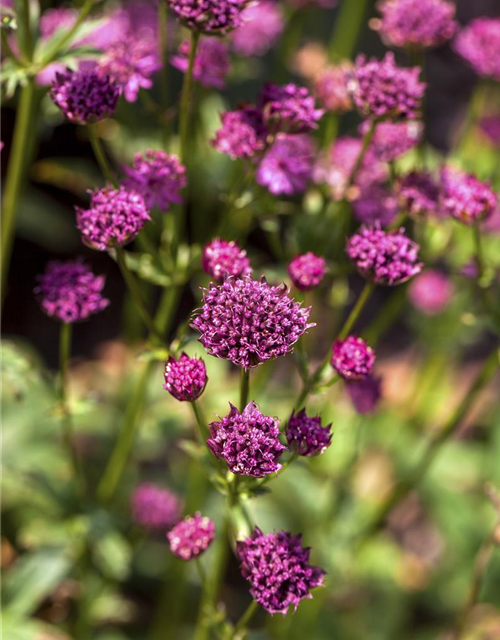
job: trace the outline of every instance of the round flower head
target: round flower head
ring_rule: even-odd
[[[310,549],[302,547],[301,535],[294,536],[286,531],[264,534],[257,526],[250,537],[237,542],[236,552],[241,563],[242,576],[251,583],[250,592],[255,601],[271,614],[277,613],[286,614],[290,606],[295,610],[302,599],[311,599],[310,590],[323,585],[325,571],[318,567],[309,565]]]
[[[376,157],[382,162],[390,162],[395,160],[414,147],[418,144],[421,138],[423,130],[422,124],[417,121],[410,121],[397,123],[389,122],[381,122],[376,125],[375,132],[371,144],[371,149]],[[362,133],[365,134],[369,127],[369,122],[364,122],[361,128]]]
[[[272,473],[276,473],[283,466],[277,461],[286,448],[279,440],[279,419],[263,415],[254,402],[250,402],[241,414],[234,405],[230,404],[230,412],[226,417],[210,424],[210,437],[207,441],[207,445],[216,457],[225,461],[230,471],[235,474],[259,478]]]
[[[392,286],[403,283],[421,271],[422,265],[418,260],[419,246],[405,235],[404,228],[392,231],[383,231],[378,224],[373,226],[362,226],[359,231],[348,239],[346,249],[348,257],[355,265],[360,274],[376,283]]]
[[[437,46],[449,40],[456,33],[457,25],[454,19],[455,15],[455,4],[446,0],[384,0],[377,5],[382,18],[374,21],[374,28],[379,31],[384,42],[389,45],[397,47],[420,48]]]
[[[259,165],[256,176],[257,183],[266,187],[273,195],[291,195],[305,191],[308,183],[312,176],[314,157],[314,143],[308,135],[296,135],[278,134],[277,138],[265,154]]]
[[[439,188],[429,172],[422,170],[420,171],[413,171],[402,177],[397,187],[400,206],[411,215],[418,215],[436,212],[439,196]]]
[[[178,360],[170,356],[165,366],[164,378],[165,382],[163,388],[169,392],[173,397],[180,401],[187,401],[191,402],[200,397],[204,390],[208,381],[205,364],[202,359],[190,358],[187,354],[183,352]]]
[[[238,54],[243,56],[264,55],[275,44],[283,30],[284,22],[282,11],[274,0],[261,0],[251,4],[243,11],[243,24],[233,32],[231,40],[234,51]]]
[[[229,276],[241,277],[250,275],[252,271],[248,257],[245,250],[241,249],[234,241],[227,241],[216,238],[205,246],[202,259],[202,266],[205,272],[212,277],[218,282],[222,282]]]
[[[396,217],[398,210],[398,205],[397,200],[391,191],[385,187],[378,184],[373,184],[361,189],[358,197],[352,203],[352,207],[355,218],[360,222],[367,224],[372,224],[379,222],[382,227],[390,225]]]
[[[322,453],[330,446],[332,437],[330,424],[322,428],[320,417],[308,417],[304,408],[296,414],[292,411],[286,430],[286,436],[289,447],[299,455],[307,457],[318,455]]]
[[[371,118],[383,118],[400,117],[410,119],[417,117],[426,85],[418,80],[420,67],[406,68],[398,67],[395,63],[393,52],[388,52],[381,61],[374,59],[369,60],[363,55],[357,56],[354,72],[354,81],[352,87],[353,99],[361,114]]]
[[[124,167],[124,171],[128,177],[122,182],[125,187],[138,193],[143,197],[147,208],[151,209],[156,206],[163,211],[167,211],[171,204],[178,204],[183,202],[180,191],[187,185],[186,170],[175,155],[166,153],[161,150],[149,150],[144,153],[137,153],[134,157],[134,161],[132,167]]]
[[[193,69],[193,76],[203,87],[222,89],[225,85],[225,80],[230,68],[229,50],[227,44],[215,38],[207,38],[201,40],[197,49]],[[191,45],[189,39],[180,44],[177,55],[171,57],[171,64],[185,74],[188,69],[190,49]]]
[[[132,513],[134,521],[141,526],[149,530],[166,531],[179,520],[181,512],[181,505],[177,496],[167,489],[152,483],[142,483],[136,487],[133,493],[131,503]]]
[[[246,369],[257,366],[270,359],[280,357],[292,351],[293,346],[312,324],[308,324],[310,308],[303,308],[289,297],[287,285],[271,286],[264,279],[257,281],[247,277],[240,279],[229,277],[222,285],[211,284],[208,289],[204,289],[203,306],[194,312],[191,326],[201,334],[200,341],[210,355],[227,360]]]
[[[355,336],[349,336],[344,340],[336,340],[333,345],[332,352],[331,365],[340,376],[347,380],[359,380],[364,378],[372,373],[375,360],[375,354],[373,349],[362,339]]]
[[[445,212],[465,224],[470,225],[485,219],[492,213],[498,203],[498,197],[491,188],[489,183],[479,181],[475,176],[451,167],[444,167],[441,172],[441,206]]]
[[[463,58],[467,61],[477,74],[484,77],[490,77],[496,80],[500,80],[500,18],[481,17],[474,20],[459,32],[454,42],[455,51]]]
[[[42,309],[46,314],[65,323],[72,323],[84,320],[107,307],[110,301],[102,296],[105,281],[105,276],[95,276],[87,265],[78,261],[59,262],[55,261],[48,263],[45,273],[37,277],[38,283],[34,291],[38,298]]]
[[[177,523],[167,535],[172,553],[181,559],[187,561],[197,557],[207,550],[214,538],[215,534],[215,527],[213,521],[197,512],[193,517],[189,516]]]
[[[112,248],[115,243],[122,246],[132,241],[150,218],[144,201],[141,195],[134,191],[130,191],[122,187],[115,189],[108,186],[103,189],[94,192],[90,191],[91,195],[90,209],[75,208],[77,223],[77,227],[81,233],[84,244],[91,248],[102,251]]]
[[[418,310],[427,315],[433,316],[438,314],[445,310],[449,303],[453,295],[453,287],[449,278],[443,273],[433,269],[429,269],[417,276],[412,282],[409,287],[408,293],[410,301]]]
[[[286,85],[279,85],[268,83],[264,85],[260,96],[259,105],[262,109],[265,121],[269,128],[276,132],[295,133],[305,133],[318,127],[317,123],[322,117],[324,110],[315,108],[315,99],[309,92],[307,88],[290,83]]]
[[[219,152],[229,155],[233,160],[237,158],[251,158],[258,152],[264,149],[267,133],[262,118],[262,112],[253,106],[248,106],[237,110],[226,112],[221,115],[222,127],[216,132],[215,137],[212,141],[214,148]]]
[[[362,379],[347,381],[346,386],[348,394],[356,412],[362,415],[370,413],[375,410],[382,395],[382,378],[378,377],[376,378],[370,375]]]
[[[95,70],[69,71],[62,73],[57,73],[49,94],[52,100],[71,122],[81,125],[95,123],[109,116],[115,111],[120,94],[120,88],[107,77],[99,74]]]
[[[352,109],[352,101],[349,89],[349,83],[352,72],[351,63],[342,63],[341,65],[335,66],[329,66],[321,70],[315,81],[314,91],[319,100],[328,111],[339,113],[344,113]]]
[[[302,291],[306,291],[311,290],[318,286],[325,276],[326,270],[326,266],[325,259],[316,255],[309,251],[308,253],[296,256],[290,263],[288,267],[288,272],[293,283],[296,288]]]
[[[236,28],[243,24],[243,12],[250,0],[167,0],[168,5],[182,22],[191,29],[209,34],[223,34]]]

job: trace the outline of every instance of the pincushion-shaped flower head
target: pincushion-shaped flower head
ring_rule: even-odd
[[[405,235],[404,228],[387,232],[381,229],[379,225],[362,226],[357,233],[350,237],[347,242],[346,251],[349,258],[354,264],[361,275],[377,284],[393,286],[403,283],[421,271],[422,263],[418,261],[419,246]]]
[[[325,276],[326,270],[326,266],[325,259],[310,252],[304,254],[298,255],[291,261],[288,267],[288,272],[293,283],[296,288],[302,291],[308,291],[313,289],[319,285]]]
[[[347,380],[359,380],[364,378],[372,373],[375,360],[375,352],[363,339],[355,336],[349,336],[343,340],[336,340],[333,345],[332,352],[331,365],[340,376]]]
[[[115,111],[120,94],[120,88],[105,75],[101,75],[95,70],[89,70],[73,71],[69,70],[63,73],[57,73],[49,94],[51,99],[71,122],[82,125],[95,123],[109,116]]]
[[[437,46],[449,40],[455,33],[457,29],[457,24],[455,20],[455,4],[446,0],[384,0],[378,3],[378,8],[382,17],[378,20],[373,21],[375,29],[379,31],[384,42],[389,45],[404,48],[424,48]]]
[[[295,611],[301,600],[312,598],[310,590],[323,585],[325,570],[309,564],[310,549],[302,547],[301,535],[294,536],[286,531],[264,534],[257,526],[250,537],[237,542],[236,552],[241,562],[241,571],[244,578],[250,582],[250,592],[255,601],[271,614],[278,613],[285,615],[291,606]]]
[[[167,535],[172,553],[183,560],[188,561],[199,556],[208,549],[214,538],[215,534],[215,526],[213,521],[197,512],[193,516],[189,516],[177,523]]]
[[[210,424],[210,437],[207,441],[207,445],[216,457],[225,461],[230,471],[235,474],[259,478],[272,473],[276,473],[283,466],[277,461],[286,448],[279,440],[279,419],[261,414],[255,402],[250,402],[241,413],[230,403],[230,413],[225,417]]]
[[[225,112],[221,116],[222,126],[218,129],[212,142],[213,146],[219,152],[229,155],[233,160],[237,158],[244,159],[253,158],[257,153],[265,148],[267,133],[262,117],[262,112],[254,106],[246,106],[237,110]]]
[[[353,380],[347,381],[346,386],[347,391],[355,410],[359,414],[364,415],[375,411],[382,395],[382,378],[370,375],[358,380]]]
[[[90,316],[103,310],[109,305],[109,301],[101,295],[105,284],[105,277],[95,275],[81,260],[64,262],[52,261],[47,266],[45,272],[37,277],[38,284],[34,290],[42,309],[46,314],[59,320],[64,323],[72,323],[85,320]]]
[[[245,250],[240,248],[235,241],[227,241],[216,238],[206,245],[203,252],[202,261],[202,266],[205,272],[212,277],[217,282],[222,282],[229,276],[241,277],[250,275],[252,271],[248,257]]]
[[[352,85],[353,100],[363,116],[371,118],[403,118],[410,119],[417,118],[426,84],[419,81],[420,67],[406,68],[396,66],[393,52],[388,52],[381,61],[374,59],[367,60],[364,55],[359,55],[356,59]]]
[[[221,35],[230,31],[242,25],[244,20],[243,16],[244,10],[249,3],[249,0],[167,0],[168,5],[182,22],[188,27],[193,30],[208,34]]]
[[[193,76],[203,87],[222,89],[225,85],[225,80],[230,68],[229,50],[227,44],[215,38],[207,38],[200,41],[196,54],[193,69]],[[177,54],[171,58],[171,64],[185,74],[188,71],[191,42],[187,39],[180,44]]]
[[[447,214],[468,225],[472,225],[485,219],[491,215],[497,205],[498,197],[487,182],[481,182],[472,174],[450,167],[444,167],[441,172],[441,207]]]
[[[410,301],[418,310],[427,315],[431,316],[436,315],[444,311],[449,304],[453,296],[454,290],[452,283],[447,275],[439,271],[433,269],[429,269],[417,276],[412,282],[409,287],[408,293]]]
[[[358,197],[352,203],[352,207],[355,218],[360,222],[367,224],[372,224],[379,222],[382,227],[390,225],[395,218],[398,212],[398,202],[392,191],[386,187],[379,184],[373,184],[361,189]]]
[[[201,358],[190,358],[184,351],[180,356],[178,360],[170,356],[165,366],[164,376],[165,382],[163,388],[169,392],[173,397],[180,401],[187,401],[191,402],[200,397],[204,390],[208,381],[205,364]]]
[[[417,216],[428,213],[435,213],[437,209],[440,192],[439,188],[432,176],[429,172],[422,170],[417,170],[409,173],[402,177],[397,187],[399,203],[403,210],[407,210],[410,215]]]
[[[461,57],[465,59],[478,75],[484,77],[490,77],[496,80],[500,80],[500,18],[481,17],[474,20],[459,32],[454,42],[454,49]]]
[[[135,522],[146,529],[157,531],[166,531],[179,520],[181,513],[181,504],[178,496],[167,489],[152,483],[142,483],[136,487],[133,493],[131,501],[132,515]]]
[[[324,109],[317,109],[315,105],[315,99],[309,92],[307,88],[298,86],[292,83],[285,85],[278,85],[271,83],[266,83],[263,88],[260,96],[259,103],[263,113],[266,124],[273,132],[298,133],[305,133],[317,128],[318,122],[324,113]]]
[[[382,162],[390,162],[396,159],[418,144],[421,138],[423,131],[423,127],[421,123],[417,121],[406,121],[404,122],[381,122],[377,124],[375,130],[370,147],[376,157]],[[365,135],[369,127],[369,122],[364,122],[361,128],[361,132]]]
[[[289,448],[299,455],[307,457],[318,455],[322,453],[330,446],[332,438],[331,429],[331,423],[323,428],[320,416],[312,417],[308,417],[304,408],[297,413],[293,412],[289,419],[286,429],[286,435]]]
[[[123,168],[128,177],[122,182],[125,187],[138,193],[142,196],[148,209],[158,206],[160,210],[167,211],[172,204],[178,204],[183,202],[180,192],[187,184],[186,169],[175,155],[166,153],[161,150],[153,150],[149,149],[144,153],[137,153],[134,157],[133,166]]]
[[[266,152],[259,165],[256,176],[257,183],[266,187],[274,195],[291,195],[305,191],[308,183],[312,176],[315,149],[313,141],[307,134],[297,135],[278,134],[273,144]]]
[[[352,109],[352,98],[349,89],[349,84],[352,72],[352,68],[350,63],[343,63],[336,66],[328,66],[321,70],[315,80],[314,88],[314,92],[323,106],[329,111],[337,113],[344,113]]]
[[[111,248],[116,244],[123,246],[134,239],[150,218],[145,202],[141,195],[134,191],[130,191],[122,187],[115,189],[108,186],[100,190],[91,193],[91,200],[89,209],[75,208],[77,223],[77,227],[81,233],[84,244],[96,250],[105,251]]]
[[[234,51],[238,54],[243,56],[264,55],[276,42],[283,30],[284,24],[283,14],[277,3],[273,0],[259,0],[256,2],[252,2],[245,10],[243,14],[243,24],[233,32],[231,40]]]

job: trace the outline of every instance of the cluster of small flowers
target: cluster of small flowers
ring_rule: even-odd
[[[178,360],[170,356],[165,366],[165,370],[164,374],[165,382],[163,388],[169,392],[173,397],[180,401],[188,401],[192,402],[198,398],[203,392],[208,381],[205,364],[202,359],[191,358],[183,351]]]
[[[500,18],[494,18],[482,17],[474,20],[459,32],[454,42],[454,46],[455,50],[461,57],[465,59],[475,72],[480,76],[485,77],[489,77],[495,80],[500,80]]]
[[[153,483],[142,483],[136,487],[132,495],[131,501],[132,517],[137,524],[146,529],[153,531],[166,532],[179,520],[181,512],[181,504],[178,496],[167,489],[159,486]]]

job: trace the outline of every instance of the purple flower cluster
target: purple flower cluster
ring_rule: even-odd
[[[188,27],[194,30],[209,34],[223,34],[236,28],[243,24],[243,12],[250,0],[166,0],[169,6],[183,23]]]
[[[167,489],[152,483],[142,483],[136,487],[133,493],[131,501],[132,516],[135,522],[146,529],[158,531],[166,531],[179,520],[181,512],[181,506],[178,496]]]
[[[202,258],[202,266],[205,272],[212,277],[219,283],[224,281],[229,276],[241,277],[250,275],[252,271],[248,257],[245,250],[240,248],[235,241],[227,241],[216,238],[205,246]]]
[[[193,76],[203,87],[222,89],[225,85],[225,81],[230,69],[229,49],[227,44],[215,38],[207,38],[201,40],[197,49],[193,67]],[[190,49],[191,45],[189,40],[185,40],[180,45],[177,54],[171,57],[171,64],[185,74],[188,69]]]
[[[146,222],[151,219],[142,196],[138,193],[124,188],[114,189],[108,186],[101,190],[91,191],[90,209],[75,208],[77,223],[77,227],[81,233],[84,244],[91,248],[102,251],[112,248],[115,243],[122,246],[132,241],[144,226]]]
[[[215,137],[212,141],[214,148],[219,152],[229,155],[233,160],[237,158],[246,159],[254,157],[257,153],[265,148],[267,133],[262,117],[261,111],[253,106],[246,106],[237,110],[225,112],[221,115],[222,127],[216,132]]]
[[[500,18],[481,17],[474,20],[459,32],[454,42],[455,51],[466,60],[478,75],[486,77],[490,77],[496,80],[500,80]]]
[[[314,98],[305,87],[301,87],[292,83],[285,85],[278,85],[266,82],[260,96],[259,105],[263,113],[264,121],[272,132],[305,133],[317,128],[317,123],[324,113],[324,109],[316,109]]]
[[[301,535],[294,536],[285,531],[266,534],[256,527],[250,537],[237,542],[236,552],[241,562],[242,576],[251,583],[250,593],[259,605],[272,614],[277,613],[286,614],[290,606],[295,610],[302,599],[311,599],[310,590],[323,585],[325,572],[320,568],[309,564],[310,549],[302,547]]]
[[[437,209],[440,192],[439,186],[436,183],[430,173],[424,170],[410,172],[402,177],[397,186],[398,198],[401,207],[411,215],[417,216],[427,213],[435,213]]]
[[[178,360],[170,356],[165,366],[164,376],[165,382],[163,388],[169,392],[173,397],[180,401],[187,401],[191,402],[200,397],[204,390],[208,381],[205,364],[201,358],[191,358],[183,351]]]
[[[452,38],[457,29],[457,24],[454,19],[455,15],[455,4],[446,0],[384,0],[377,5],[382,16],[380,21],[374,21],[375,25],[385,43],[397,47],[418,48],[433,47],[441,44]]]
[[[321,454],[330,446],[332,438],[331,429],[331,423],[323,428],[320,416],[312,417],[308,417],[304,408],[297,413],[293,412],[289,419],[286,431],[286,435],[289,448],[294,451],[299,455],[309,457]]]
[[[337,113],[344,113],[352,109],[352,99],[349,89],[349,85],[352,73],[352,66],[348,63],[344,63],[336,66],[328,66],[321,70],[315,80],[314,87],[314,92],[323,106],[329,111]]]
[[[183,203],[179,192],[187,185],[186,170],[175,155],[166,153],[161,150],[153,150],[149,149],[144,153],[137,153],[134,157],[133,166],[123,168],[128,177],[122,182],[125,187],[138,193],[142,196],[148,209],[158,206],[160,210],[167,211],[172,204]]]
[[[225,461],[230,471],[235,474],[259,478],[269,474],[278,472],[282,466],[278,461],[286,447],[279,440],[279,419],[269,416],[263,415],[254,402],[250,402],[241,414],[234,405],[230,404],[230,411],[227,416],[210,424],[210,437],[207,441],[207,445],[216,457]]]
[[[347,381],[346,388],[351,401],[357,413],[364,415],[372,412],[375,410],[382,395],[382,378],[378,377],[377,378],[370,375],[362,379]]]
[[[243,24],[233,32],[231,39],[233,48],[236,53],[243,56],[263,55],[275,44],[283,30],[284,26],[284,21],[282,12],[277,3],[273,0],[259,0],[249,5],[243,12]]]
[[[207,550],[215,536],[215,526],[213,521],[197,512],[193,516],[189,516],[177,523],[167,535],[170,546],[171,552],[181,559],[187,561],[197,557]]]
[[[403,283],[421,271],[422,265],[418,260],[419,245],[406,236],[404,228],[388,232],[381,229],[379,225],[372,226],[362,226],[359,231],[348,239],[346,249],[347,255],[362,275],[376,283],[392,286]]]
[[[247,277],[240,279],[229,277],[222,285],[211,284],[208,289],[204,289],[203,306],[194,312],[191,326],[201,334],[200,341],[209,354],[229,361],[246,369],[257,366],[270,359],[285,355],[291,351],[294,344],[314,324],[308,324],[310,308],[304,308],[289,297],[287,285],[271,286],[264,279],[257,281]]]
[[[273,144],[266,152],[259,165],[256,176],[257,183],[266,187],[274,195],[291,195],[304,191],[312,175],[315,148],[313,140],[306,134],[295,135],[279,134]]]
[[[377,124],[374,133],[371,144],[371,148],[375,156],[382,162],[389,162],[393,161],[417,145],[422,137],[423,127],[421,123],[416,121],[410,121],[397,123],[391,122],[382,122]],[[363,135],[368,130],[369,123],[365,122],[361,129]]]
[[[441,172],[441,206],[446,213],[467,225],[471,225],[487,218],[494,210],[497,205],[498,197],[488,183],[479,181],[474,175],[451,167],[444,167]]]
[[[95,123],[111,115],[115,111],[120,94],[120,88],[106,76],[100,75],[95,70],[69,71],[62,73],[57,73],[49,94],[51,99],[71,122],[82,125]]]
[[[439,271],[433,269],[429,269],[418,275],[412,282],[409,287],[408,293],[410,301],[418,310],[427,315],[433,316],[438,314],[445,310],[449,303],[453,295],[453,286],[447,275]]]
[[[288,272],[293,283],[296,288],[302,291],[306,291],[311,290],[318,286],[325,276],[326,270],[325,258],[315,255],[312,251],[304,254],[298,255],[291,261],[288,267]]]
[[[359,55],[356,59],[352,92],[354,102],[363,116],[373,118],[393,118],[398,117],[410,119],[417,117],[426,84],[419,81],[420,67],[406,68],[399,67],[395,64],[394,53],[388,52],[381,61],[375,59],[367,60],[364,55]]]
[[[375,352],[363,339],[355,336],[349,336],[344,340],[336,340],[333,345],[331,361],[331,365],[340,376],[347,380],[359,380],[368,376],[372,373],[375,360]]]
[[[105,276],[95,276],[87,265],[80,260],[75,261],[61,262],[55,261],[48,263],[45,272],[37,277],[38,283],[34,291],[38,298],[42,309],[46,314],[59,320],[64,323],[72,323],[84,320],[107,307],[110,301],[101,295],[105,284]]]
[[[357,198],[352,201],[352,207],[355,218],[362,223],[367,224],[374,224],[378,222],[383,227],[390,225],[396,217],[398,212],[398,202],[392,191],[386,187],[375,183],[362,188]]]

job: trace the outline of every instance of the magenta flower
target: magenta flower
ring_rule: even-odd
[[[291,261],[288,267],[288,272],[293,283],[296,288],[303,291],[311,290],[318,286],[325,276],[326,270],[325,258],[315,255],[312,251],[304,254],[298,255]]]
[[[107,77],[99,75],[96,71],[72,71],[68,70],[64,73],[56,73],[56,78],[49,93],[51,99],[71,122],[81,125],[95,123],[109,116],[115,111],[120,94],[120,88]]]
[[[170,356],[165,366],[164,376],[165,382],[163,388],[169,392],[173,397],[180,401],[187,401],[191,402],[200,397],[204,390],[208,381],[205,364],[201,358],[191,358],[183,351],[178,360]]]
[[[209,34],[223,34],[236,28],[243,24],[243,12],[250,0],[167,0],[168,5],[185,25],[191,29]]]
[[[314,92],[323,106],[329,111],[337,113],[344,113],[353,109],[351,94],[349,90],[349,86],[352,74],[352,68],[350,63],[343,63],[336,66],[328,66],[321,71],[315,80],[314,88]]]
[[[418,310],[427,315],[433,316],[438,314],[445,310],[449,303],[453,295],[453,287],[449,278],[443,273],[433,269],[429,269],[417,276],[410,284],[408,291],[410,301]]]
[[[188,561],[199,556],[206,551],[212,542],[215,536],[215,526],[213,521],[197,512],[192,516],[186,517],[175,525],[167,535],[170,546],[171,552],[182,560]]]
[[[314,324],[308,324],[310,308],[303,308],[289,297],[287,285],[271,286],[264,279],[257,281],[247,277],[241,279],[229,277],[222,285],[211,284],[208,289],[204,289],[203,306],[194,312],[191,325],[200,334],[200,341],[210,355],[227,360],[246,369],[257,366],[270,359],[279,357],[291,352],[294,344]]]
[[[397,187],[400,206],[411,215],[416,216],[427,213],[436,213],[440,191],[438,186],[430,173],[424,170],[410,172],[402,177]]]
[[[105,252],[116,244],[123,246],[132,241],[138,234],[150,217],[143,198],[139,193],[127,190],[123,186],[116,190],[108,186],[103,189],[89,192],[91,196],[90,209],[84,209],[75,206],[77,226],[82,235],[82,240],[88,247]]]
[[[147,529],[157,531],[166,531],[172,527],[179,519],[181,514],[181,505],[178,496],[167,489],[152,483],[142,483],[136,487],[133,493],[131,501],[132,516],[135,522],[139,525]]]
[[[286,435],[289,448],[293,451],[302,456],[309,457],[321,454],[330,446],[332,438],[331,429],[331,423],[323,428],[320,416],[312,417],[307,416],[304,408],[296,414],[294,410],[289,419],[286,429]]]
[[[229,276],[241,277],[250,275],[252,271],[246,251],[240,248],[235,241],[227,241],[216,238],[205,246],[202,258],[202,266],[205,272],[212,277],[218,282],[222,282]]]
[[[379,184],[374,184],[361,188],[359,195],[356,199],[352,201],[352,207],[355,218],[360,222],[366,224],[374,224],[378,222],[383,227],[388,226],[393,222],[397,215],[398,211],[398,203],[397,199],[389,189]]]
[[[380,21],[374,21],[375,27],[380,33],[383,40],[387,45],[404,48],[424,48],[437,46],[447,41],[455,34],[458,25],[454,19],[455,15],[455,4],[446,0],[384,0],[377,4],[382,17]]]
[[[371,149],[376,157],[383,162],[389,162],[393,161],[414,147],[420,142],[423,131],[423,125],[417,121],[409,121],[400,123],[386,122],[381,122],[376,125],[375,132],[371,144]],[[364,122],[361,128],[361,132],[365,134],[369,126],[369,122]]]
[[[496,80],[500,80],[500,18],[481,17],[472,21],[464,28],[459,32],[454,42],[454,49],[461,57],[465,59],[477,74],[484,77],[490,77]]]
[[[294,536],[285,531],[266,534],[256,527],[250,537],[237,542],[236,552],[241,562],[241,570],[243,577],[251,583],[250,592],[255,601],[271,614],[277,613],[286,614],[290,606],[296,610],[301,600],[312,598],[310,590],[323,585],[325,571],[318,567],[309,565],[310,549],[302,547],[301,535]]]
[[[180,192],[187,185],[186,170],[175,155],[166,153],[161,150],[153,150],[149,149],[144,153],[136,153],[132,167],[124,167],[124,171],[128,177],[123,181],[123,185],[127,188],[138,193],[143,197],[148,209],[158,206],[160,210],[167,211],[172,204],[178,204],[183,202]]]
[[[216,132],[215,137],[212,141],[214,148],[219,152],[229,155],[233,160],[237,158],[247,159],[253,157],[265,148],[267,133],[262,118],[262,112],[253,106],[247,106],[234,111],[225,112],[221,115],[222,127]]]
[[[278,134],[275,141],[265,154],[259,165],[256,176],[257,183],[268,188],[273,195],[290,195],[303,192],[312,176],[314,157],[314,144],[312,139],[305,134],[297,135]]]
[[[201,40],[197,49],[193,69],[193,76],[203,87],[222,89],[225,85],[225,79],[229,72],[230,68],[229,50],[227,44],[215,38],[207,38]],[[185,40],[180,44],[177,55],[171,57],[171,64],[185,74],[188,69],[189,56],[191,44],[189,40]]]
[[[393,52],[388,52],[381,61],[374,59],[367,60],[364,55],[359,55],[356,59],[352,92],[354,102],[363,116],[373,118],[392,118],[399,117],[410,119],[417,118],[426,85],[419,81],[420,67],[406,68],[396,66]]]
[[[343,340],[336,340],[333,345],[332,352],[331,365],[340,376],[347,380],[359,380],[364,378],[372,373],[375,360],[375,351],[362,339],[352,335]]]
[[[472,225],[487,218],[497,206],[498,196],[491,188],[489,182],[481,182],[472,174],[450,167],[444,167],[441,171],[441,206],[447,214],[468,225]]]
[[[284,28],[284,21],[282,12],[277,3],[273,0],[259,0],[249,5],[243,12],[243,24],[233,32],[231,40],[234,51],[238,54],[244,56],[263,56],[276,43]]]
[[[278,472],[282,466],[278,461],[286,447],[279,441],[279,419],[261,414],[255,402],[250,402],[241,414],[234,405],[230,404],[230,413],[225,417],[210,424],[210,437],[207,441],[207,445],[214,455],[225,462],[232,473],[259,478],[269,474]]]
[[[346,381],[346,388],[349,396],[357,413],[363,415],[374,412],[382,395],[382,378],[378,377],[376,378],[371,375],[359,380]]]
[[[376,283],[392,286],[403,283],[421,271],[422,265],[418,260],[419,245],[406,236],[404,228],[387,232],[382,230],[378,224],[373,226],[362,226],[359,231],[348,239],[346,249],[349,259],[353,262],[360,274]]]
[[[259,105],[263,111],[264,119],[269,128],[276,132],[295,133],[305,133],[317,128],[317,123],[324,114],[324,110],[315,108],[315,100],[306,87],[300,87],[294,84],[280,85],[268,83],[263,86],[259,100]]]
[[[102,293],[105,283],[105,276],[95,276],[90,268],[81,261],[60,262],[56,261],[49,262],[44,273],[36,277],[38,284],[34,290],[43,311],[49,316],[57,319],[64,323],[72,323],[85,320],[92,315],[105,309],[109,304],[109,300],[103,297]]]

